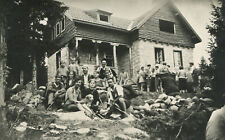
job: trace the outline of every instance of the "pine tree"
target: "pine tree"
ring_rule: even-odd
[[[218,0],[219,4],[219,6],[215,6],[215,5],[212,6],[213,10],[211,14],[212,15],[211,24],[212,25],[207,26],[208,31],[210,34],[212,38],[209,47],[210,47],[211,61],[212,66],[213,70],[213,75],[212,86],[214,93],[216,101],[216,103],[218,103],[220,105],[224,104],[224,100],[222,97],[224,96],[225,92],[225,1],[223,0]]]

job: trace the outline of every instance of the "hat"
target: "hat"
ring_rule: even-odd
[[[88,68],[88,66],[84,65],[83,64],[82,69],[85,68],[89,69]]]
[[[168,64],[164,61],[161,63],[164,65]]]
[[[151,66],[151,64],[146,65],[149,66]]]
[[[47,88],[45,86],[41,86],[40,85],[39,90],[45,90]]]

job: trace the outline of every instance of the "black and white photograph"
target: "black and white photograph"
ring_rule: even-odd
[[[0,140],[225,140],[225,0],[220,0],[0,0]]]

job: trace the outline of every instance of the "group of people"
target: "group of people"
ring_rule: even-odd
[[[152,91],[153,92],[163,92],[163,85],[165,85],[163,80],[163,76],[167,75],[168,77],[168,74],[175,79],[174,80],[174,81],[178,81],[179,91],[182,93],[189,91],[192,92],[192,91],[196,91],[196,89],[198,85],[198,76],[197,71],[194,67],[194,63],[190,63],[189,67],[185,70],[183,66],[180,66],[178,71],[176,71],[169,66],[166,62],[162,62],[162,64],[156,64],[155,66],[151,66],[149,63],[146,67],[142,66],[137,72],[137,82],[140,89],[142,91],[146,90],[148,92]]]
[[[109,117],[115,109],[121,113],[121,119],[127,116],[126,110],[130,105],[129,101],[124,98],[124,89],[121,85],[117,84],[118,82],[116,73],[109,67],[107,65],[106,59],[101,60],[101,66],[96,69],[93,75],[89,74],[87,66],[82,66],[82,71],[79,71],[79,67],[75,60],[70,64],[67,68],[64,62],[61,62],[61,64],[57,71],[56,77],[54,82],[48,87],[47,95],[48,99],[48,109],[62,109],[66,111],[83,111],[88,114],[97,114],[106,115],[103,117]],[[123,78],[120,79],[121,84],[125,84],[127,81],[128,75],[124,72]]]

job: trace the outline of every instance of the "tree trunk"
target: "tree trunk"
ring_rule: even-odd
[[[37,88],[37,68],[36,59],[36,55],[34,52],[33,59],[33,65],[32,74],[32,78],[33,90],[36,90]]]
[[[4,79],[4,59],[2,58],[0,58],[0,107],[3,106],[5,106],[5,94]]]

